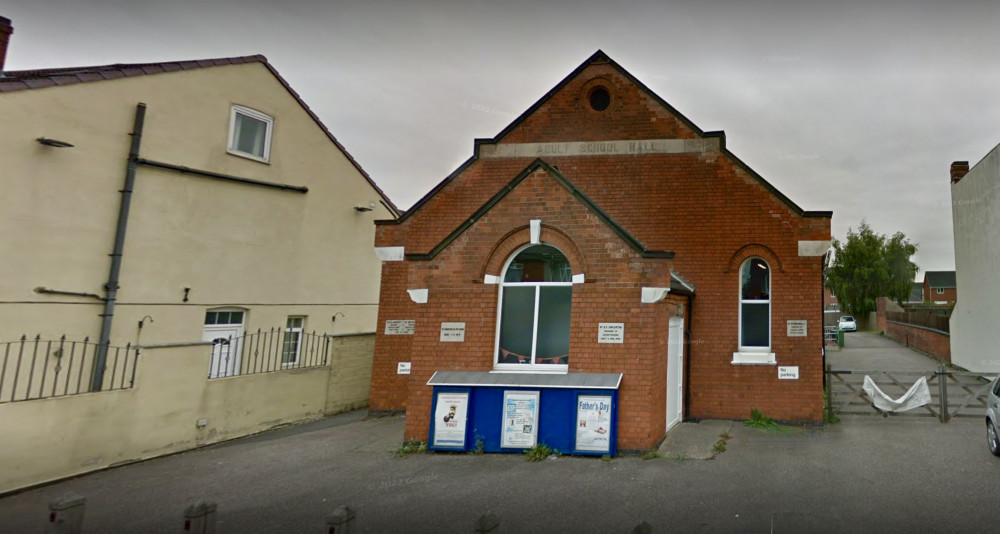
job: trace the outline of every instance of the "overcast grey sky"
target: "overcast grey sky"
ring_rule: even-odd
[[[1000,141],[999,2],[809,2],[805,1],[589,2],[378,1],[260,0],[0,0],[0,15],[12,19],[15,30],[7,56],[7,70],[264,54],[399,207],[408,208],[472,154],[473,138],[494,136],[594,52],[601,49],[704,130],[725,130],[732,151],[805,210],[834,210],[833,233],[841,239],[865,217],[879,233],[903,232],[920,247],[915,260],[922,270],[954,269],[948,166],[954,160],[976,162]]]

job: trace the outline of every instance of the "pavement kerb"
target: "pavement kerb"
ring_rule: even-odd
[[[729,420],[703,420],[698,422],[682,422],[670,430],[658,449],[659,453],[670,458],[682,459],[713,459],[717,453],[714,449],[723,434],[730,435],[735,423]]]

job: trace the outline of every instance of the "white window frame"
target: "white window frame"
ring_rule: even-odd
[[[941,295],[943,295],[945,291],[944,288],[936,288],[936,294]]]
[[[274,118],[256,110],[243,106],[233,104],[231,110],[229,137],[227,148],[227,152],[234,155],[266,163],[269,163],[271,148],[272,135],[274,126]],[[242,151],[236,148],[236,123],[238,115],[243,115],[253,119],[260,120],[266,124],[263,152],[262,156]]]
[[[299,364],[303,338],[303,333],[305,330],[306,316],[298,315],[288,316],[286,320],[286,326],[283,331],[281,355],[281,362],[282,366],[295,366]],[[289,342],[288,337],[289,334],[297,334],[295,345],[295,350],[294,359],[290,361],[285,361],[286,347]],[[291,325],[293,320],[299,320],[299,326],[296,327]]]
[[[738,287],[738,311],[737,334],[738,351],[733,353],[732,365],[776,365],[776,356],[771,350],[773,341],[772,337],[773,325],[773,272],[769,263],[761,257],[753,256],[745,259],[741,264],[737,273],[739,282]],[[768,327],[767,331],[768,339],[767,346],[742,346],[743,336],[743,328],[742,313],[744,304],[763,305],[768,306]],[[766,266],[768,273],[768,299],[764,301],[757,299],[743,300],[743,288],[742,275],[745,265],[754,260],[759,260]]]
[[[548,364],[534,363],[538,339],[538,316],[541,287],[564,286],[573,286],[572,280],[568,282],[504,282],[508,269],[518,255],[527,248],[538,245],[548,246],[562,252],[559,248],[549,243],[530,243],[520,247],[510,254],[503,267],[498,284],[499,288],[495,342],[493,357],[494,361],[494,371],[566,374],[568,370],[568,364]],[[533,325],[531,362],[527,364],[518,363],[514,364],[500,362],[500,343],[502,320],[504,287],[531,287],[535,287],[534,312],[534,320]]]

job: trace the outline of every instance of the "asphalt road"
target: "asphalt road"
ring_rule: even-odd
[[[183,507],[202,498],[219,502],[217,533],[326,532],[324,516],[343,503],[357,510],[357,532],[472,532],[477,516],[492,510],[500,517],[502,532],[628,532],[643,519],[662,532],[996,532],[999,518],[995,489],[1000,460],[989,454],[981,421],[963,418],[944,425],[933,420],[856,417],[822,428],[764,431],[735,424],[725,451],[712,460],[560,458],[532,464],[515,455],[418,454],[400,460],[391,453],[401,438],[403,420],[396,418],[368,420],[281,436],[248,439],[93,474],[0,499],[0,533],[42,532],[50,500],[71,491],[87,496],[86,533],[135,533],[180,532]]]
[[[935,371],[938,367],[938,362],[924,355],[906,347],[887,337],[867,332],[845,332],[844,350],[827,350],[827,361],[834,369],[869,370],[922,371]]]
[[[327,533],[324,516],[343,503],[357,510],[357,533],[426,533],[474,532],[475,519],[490,510],[499,515],[501,533],[628,532],[642,520],[651,524],[654,532],[852,532],[997,532],[1000,519],[995,490],[1000,461],[987,450],[982,420],[960,418],[944,425],[930,418],[845,417],[840,424],[769,431],[734,424],[726,449],[712,460],[561,458],[530,464],[518,455],[417,454],[401,459],[392,454],[402,439],[402,418],[363,419],[356,413],[176,455],[113,469],[0,498],[0,534],[43,532],[50,500],[73,491],[88,497],[84,533],[180,533],[184,506],[202,499],[218,502],[217,533]]]

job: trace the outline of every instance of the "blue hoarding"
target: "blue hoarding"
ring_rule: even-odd
[[[594,455],[615,455],[617,450],[617,389],[522,387],[484,385],[467,387],[445,386],[434,386],[428,449],[435,450],[501,452],[520,453],[538,443],[565,454]]]

